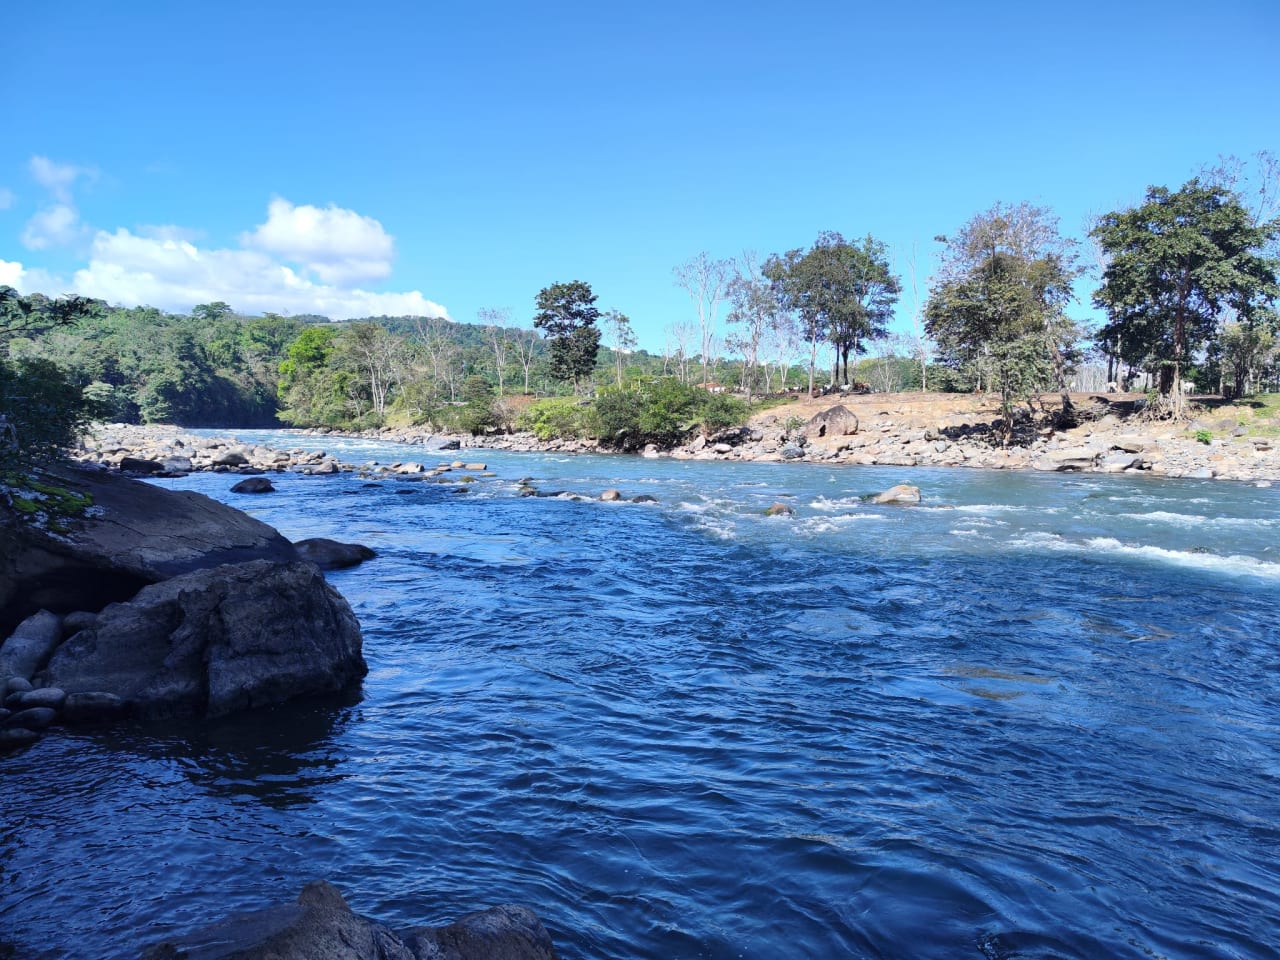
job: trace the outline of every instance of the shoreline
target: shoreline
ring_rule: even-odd
[[[239,441],[233,428],[221,436],[197,437],[187,428],[168,425],[95,424],[72,458],[133,474],[160,476],[210,470],[245,475],[287,471],[315,475],[354,471],[372,475],[439,475],[458,468],[482,470],[485,465],[444,458],[480,450],[613,455],[729,462],[789,462],[907,467],[945,466],[984,469],[1143,475],[1173,478],[1233,480],[1265,487],[1280,481],[1280,438],[1251,435],[1231,416],[1212,416],[1182,424],[1120,415],[1105,397],[1087,396],[1088,416],[1070,430],[1028,425],[1029,443],[1003,448],[992,442],[990,412],[970,403],[972,409],[946,412],[913,409],[913,395],[884,395],[873,398],[822,398],[755,415],[747,425],[671,448],[624,452],[602,447],[597,440],[554,439],[545,442],[528,432],[479,436],[440,434],[418,427],[390,427],[361,431],[287,428],[300,442],[287,450]],[[437,457],[437,466],[406,460],[388,464],[343,462],[305,441],[329,437],[365,439],[416,446]],[[802,417],[812,409],[824,416],[843,406],[849,433],[811,426],[820,416]]]

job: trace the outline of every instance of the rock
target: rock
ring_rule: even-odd
[[[306,468],[302,471],[309,475],[333,475],[338,473],[340,469],[338,463],[329,459],[318,464]]]
[[[166,472],[164,464],[155,460],[127,456],[122,458],[119,464],[119,468],[122,472],[143,475],[152,475]]]
[[[765,510],[765,516],[793,516],[796,512],[790,505],[780,502],[775,502]]]
[[[41,733],[24,728],[0,728],[0,752],[8,752],[32,744],[41,738]]]
[[[275,488],[269,479],[261,476],[254,476],[238,482],[229,489],[231,493],[256,494],[274,492]]]
[[[704,449],[707,445],[707,441],[705,437],[699,434],[687,447],[694,452],[698,452]]]
[[[1036,470],[1062,472],[1088,470],[1093,468],[1096,463],[1099,453],[1096,449],[1087,448],[1070,448],[1050,451],[1045,455],[1035,460],[1032,465]]]
[[[298,559],[293,546],[273,528],[233,508],[193,492],[168,490],[125,477],[69,468],[49,472],[49,481],[93,500],[90,515],[68,521],[65,537],[23,523],[0,508],[0,636],[14,628],[19,621],[43,608],[56,613],[99,610],[110,602],[128,599],[145,585],[193,570],[262,558],[285,562]]]
[[[805,452],[802,447],[794,444],[788,444],[782,448],[779,455],[784,460],[790,460],[804,458]]]
[[[381,924],[353,913],[337,889],[322,880],[307,884],[295,904],[284,904],[237,915],[188,935],[158,944],[143,952],[142,960],[389,960],[556,960],[555,949],[543,925],[530,909],[508,904],[468,915],[445,927],[417,927],[400,936]]]
[[[92,625],[96,622],[97,614],[89,611],[73,611],[62,618],[62,629],[64,637],[70,637],[80,630]]]
[[[459,440],[455,439],[450,439],[442,442],[436,449],[440,451],[455,451],[460,449],[461,445]]]
[[[0,677],[18,676],[30,680],[51,655],[62,638],[63,630],[61,618],[45,609],[23,620],[0,648]]]
[[[471,471],[485,471],[488,466],[484,463],[477,463],[473,462],[464,464],[463,469]]]
[[[108,722],[123,717],[127,712],[127,705],[123,699],[115,695],[103,692],[92,691],[68,694],[63,709],[63,720],[68,724],[88,724]]]
[[[41,730],[47,728],[57,719],[58,711],[48,707],[35,707],[15,712],[0,723],[0,728],[7,729],[23,728],[29,730]]]
[[[1188,478],[1193,479],[1213,479],[1216,475],[1215,469],[1207,467],[1203,467],[1192,470],[1184,476]]]
[[[46,685],[60,687],[69,693],[106,692],[122,698],[134,713],[145,717],[187,715],[215,717],[240,709],[271,704],[301,696],[339,690],[358,680],[366,672],[359,626],[348,605],[313,565],[299,561],[283,564],[262,560],[194,571],[144,588],[130,601],[104,608],[96,623],[63,643],[40,676]]]
[[[7,679],[6,686],[6,695],[16,692],[33,690],[33,687],[29,679],[15,676],[11,676]]]
[[[728,443],[721,442],[715,444],[712,448],[714,453],[722,455],[730,453],[733,451],[734,447]]]
[[[806,437],[844,436],[857,433],[859,426],[858,417],[844,405],[836,405],[811,417],[801,430]]]
[[[651,495],[646,494],[642,494],[631,498],[631,502],[639,504],[650,503],[658,503],[657,498]]]
[[[343,569],[355,566],[376,556],[375,551],[365,545],[341,542],[324,538],[310,538],[294,544],[301,558],[306,561],[314,564],[323,570]]]
[[[1102,472],[1117,473],[1142,464],[1142,459],[1138,454],[1125,452],[1111,454],[1103,458],[1101,465]]]
[[[409,475],[420,474],[426,472],[426,468],[423,464],[416,462],[409,462],[395,465],[392,471],[398,475]]]
[[[645,458],[656,458],[660,456],[660,452],[657,446],[653,442],[645,445],[641,455]]]
[[[1113,449],[1123,451],[1129,453],[1139,453],[1143,452],[1148,442],[1142,438],[1134,436],[1116,436],[1111,439],[1110,444]]]
[[[407,932],[403,938],[415,958],[456,958],[460,960],[555,960],[556,954],[551,940],[544,926],[532,911],[522,906],[504,905],[466,915],[451,925],[433,928],[416,928]]]
[[[241,466],[246,465],[250,462],[248,457],[242,450],[227,450],[212,457],[212,464],[216,466]]]
[[[163,472],[167,474],[184,474],[193,471],[193,464],[190,458],[184,457],[167,457],[161,462],[163,467]]]
[[[622,498],[621,492],[616,489],[611,488],[602,492],[599,499],[607,502],[620,501]]]
[[[5,708],[15,711],[19,711],[34,708],[46,708],[58,711],[63,709],[67,696],[64,690],[54,687],[46,687],[23,692],[16,692],[8,695],[5,699]]]
[[[892,487],[875,496],[871,502],[877,504],[908,504],[921,502],[921,492],[919,488],[911,485],[900,484]]]

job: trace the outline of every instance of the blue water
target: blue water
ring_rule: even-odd
[[[356,909],[394,926],[443,921],[496,902],[527,902],[545,919],[563,958],[904,957],[1280,957],[1280,490],[1208,481],[802,465],[757,465],[468,452],[498,475],[469,485],[281,475],[275,495],[235,497],[229,475],[202,474],[161,484],[199,490],[247,509],[290,535],[360,540],[379,551],[375,561],[330,576],[362,620],[370,675],[354,696],[255,713],[211,726],[169,725],[56,735],[0,762],[0,936],[27,958],[136,956],[141,946],[238,909],[291,898],[313,877],[335,881]],[[329,451],[349,461],[438,460],[421,449],[326,439]],[[650,493],[658,505],[518,497],[521,477],[545,491]],[[924,489],[921,507],[875,507],[858,497],[906,480]],[[779,499],[795,507],[794,519],[762,516]]]

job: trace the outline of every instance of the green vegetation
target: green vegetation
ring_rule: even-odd
[[[1197,429],[1194,434],[1194,439],[1198,442],[1207,445],[1211,443],[1212,439],[1212,432],[1206,429]]]

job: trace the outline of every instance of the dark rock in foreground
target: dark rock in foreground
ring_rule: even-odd
[[[302,561],[284,564],[260,560],[194,571],[142,589],[131,601],[107,606],[92,625],[63,642],[37,680],[41,685],[61,688],[71,694],[94,692],[111,694],[130,704],[135,716],[190,715],[216,717],[241,709],[342,689],[365,675],[359,626],[348,605],[313,566]]]
[[[352,912],[339,891],[327,882],[317,881],[307,885],[295,904],[278,905],[239,915],[186,936],[156,945],[143,953],[143,960],[358,960],[557,960],[553,945],[540,920],[524,906],[502,906],[469,915],[449,926],[415,928],[402,934]]]

